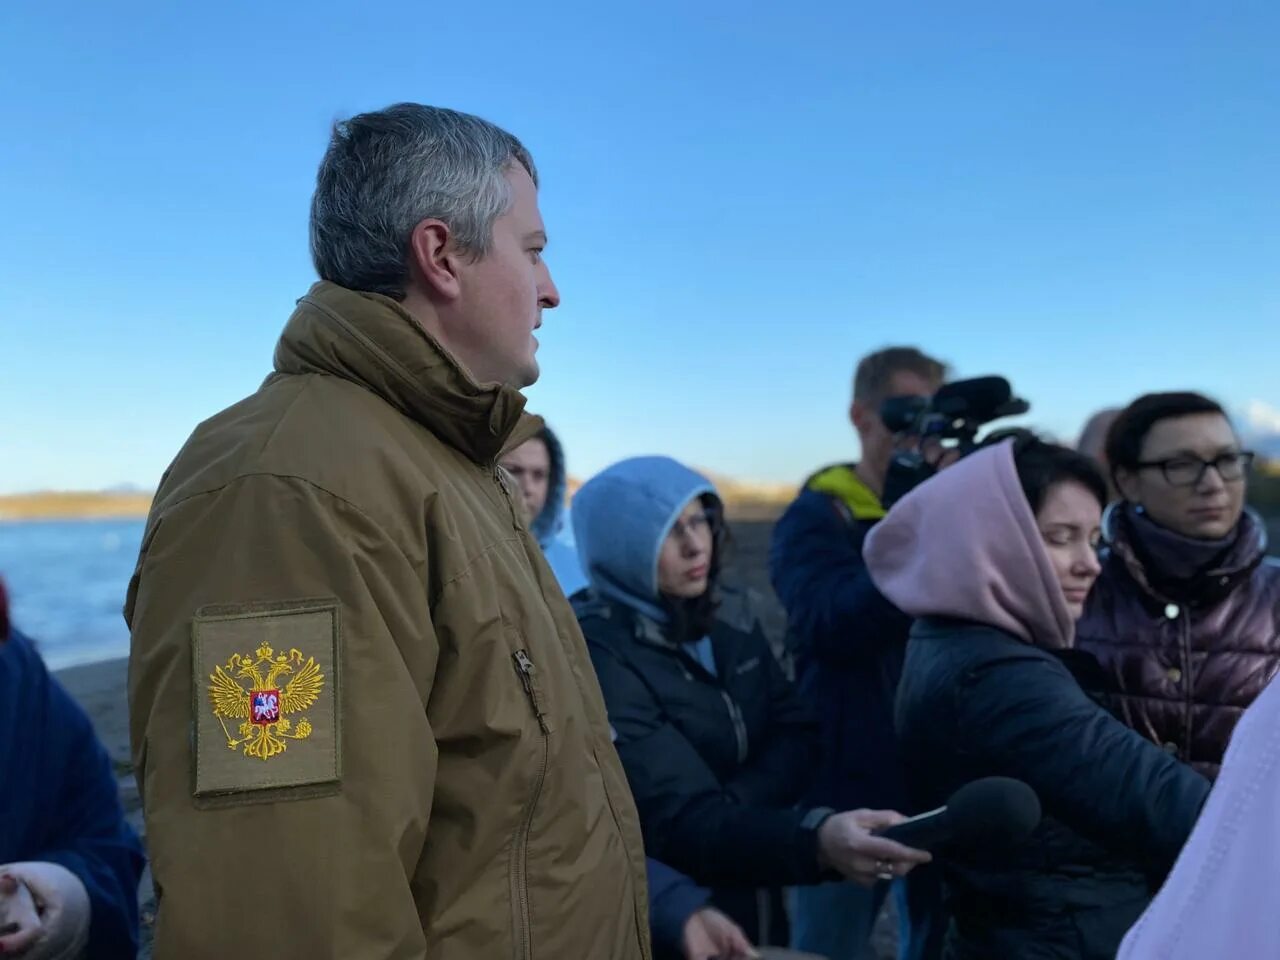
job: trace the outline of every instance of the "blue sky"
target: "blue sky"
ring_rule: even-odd
[[[916,342],[968,374],[1004,372],[1034,405],[1032,421],[1069,438],[1089,411],[1150,389],[1192,385],[1263,415],[1280,404],[1274,329],[1280,309],[1280,73],[1280,5],[1270,2],[933,3],[479,4],[462,9],[423,4],[7,3],[0,7],[0,88],[8,92],[0,153],[1,491],[153,484],[195,423],[257,387],[292,303],[314,279],[305,242],[310,186],[333,119],[406,99],[475,111],[515,131],[533,151],[543,176],[542,209],[553,239],[547,255],[564,300],[540,332],[543,378],[529,400],[563,434],[573,472],[585,475],[626,454],[662,452],[744,479],[797,481],[817,464],[857,453],[845,416],[850,373],[858,355],[889,342]]]

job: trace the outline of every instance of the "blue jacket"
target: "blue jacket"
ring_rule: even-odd
[[[893,726],[893,704],[912,620],[881,595],[868,574],[862,555],[864,538],[885,512],[877,497],[857,477],[850,465],[839,465],[816,473],[776,524],[769,557],[770,579],[787,615],[795,650],[800,693],[817,715],[819,726],[819,761],[810,803],[841,809],[864,807],[907,810],[909,803]]]
[[[586,586],[587,581],[580,564],[566,505],[567,469],[563,448],[554,432],[548,427],[544,426],[539,436],[547,447],[550,464],[547,499],[543,509],[530,525],[531,531],[540,545],[565,596],[570,597]]]
[[[646,858],[649,892],[651,932],[655,951],[658,955],[668,954],[680,955],[685,925],[692,915],[706,906],[710,899],[710,892],[694,883],[687,877],[668,866],[651,858]]]
[[[84,712],[48,673],[32,642],[16,631],[0,647],[0,864],[23,861],[41,861],[59,864],[77,876],[86,887],[91,907],[88,960],[118,960],[135,956],[138,943],[137,889],[145,861],[137,837],[124,821],[111,764]]]

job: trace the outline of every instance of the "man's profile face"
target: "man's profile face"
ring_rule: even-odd
[[[546,504],[549,492],[550,470],[550,455],[546,444],[539,438],[532,438],[501,457],[500,463],[512,476],[519,486],[526,522],[531,523],[540,515]]]
[[[539,376],[534,331],[541,326],[543,310],[556,307],[561,300],[542,255],[548,239],[538,206],[537,190],[527,171],[518,164],[505,172],[512,198],[509,209],[494,221],[490,247],[481,259],[463,264],[459,276],[466,321],[450,332],[450,341],[479,383],[496,382],[520,388],[533,384]]]

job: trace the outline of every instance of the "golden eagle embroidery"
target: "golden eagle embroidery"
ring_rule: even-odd
[[[264,761],[285,751],[288,739],[301,740],[311,735],[312,726],[306,717],[298,718],[295,724],[287,715],[305,710],[315,703],[324,686],[324,677],[313,657],[304,658],[299,650],[291,648],[288,654],[275,655],[272,648],[265,643],[256,650],[256,656],[234,654],[210,675],[209,696],[213,711],[220,721],[230,750],[244,745],[244,755]],[[232,735],[227,726],[227,720],[241,721],[238,727],[239,739]],[[292,675],[287,684],[281,687],[279,681],[284,675]]]

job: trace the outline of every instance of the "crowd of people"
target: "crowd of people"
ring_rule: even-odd
[[[275,958],[745,958],[772,944],[835,960],[872,958],[872,926],[892,895],[903,960],[1265,957],[1280,954],[1280,933],[1262,899],[1280,873],[1280,688],[1280,566],[1267,558],[1266,528],[1244,503],[1251,459],[1220,405],[1196,392],[1147,394],[1095,418],[1073,450],[1026,430],[994,431],[971,450],[938,447],[884,420],[885,403],[932,398],[949,379],[948,365],[911,346],[883,349],[857,362],[848,414],[861,457],[814,471],[775,526],[767,567],[789,627],[782,645],[766,632],[757,596],[726,577],[733,542],[722,496],[703,474],[665,455],[628,458],[589,478],[568,504],[565,449],[519,392],[539,378],[534,331],[560,298],[544,259],[535,163],[516,137],[476,117],[410,103],[338,123],[320,169],[311,215],[312,255],[320,277],[283,328],[272,374],[256,393],[199,425],[160,482],[126,603],[132,747],[157,898],[154,956],[165,960],[269,949]],[[133,956],[142,847],[123,821],[111,768],[84,715],[42,666],[32,643],[5,624],[0,652],[0,955],[28,958]],[[912,847],[881,834],[986,777],[1015,778],[1034,790],[1044,815],[1029,837],[1007,845]],[[896,458],[927,452],[930,468],[911,489],[885,491]]]

